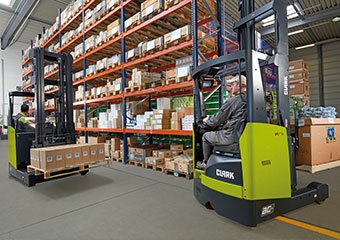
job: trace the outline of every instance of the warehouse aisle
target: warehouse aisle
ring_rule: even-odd
[[[32,188],[27,188],[17,181],[7,176],[7,142],[0,141],[0,240],[11,239],[111,239],[145,239],[149,240],[156,239],[262,239],[332,239],[326,236],[303,229],[275,220],[259,225],[256,229],[247,228],[223,218],[201,206],[194,198],[192,192],[192,181],[162,174],[141,168],[114,163],[111,168],[104,167],[95,169],[85,176],[78,175],[63,179],[56,180],[40,184]],[[317,224],[340,231],[338,220],[340,216],[337,205],[340,200],[340,188],[339,184],[340,168],[314,175],[318,179],[325,181],[331,185],[331,198],[321,206],[310,206],[288,215],[288,216]],[[303,183],[309,181],[311,175],[304,174],[300,179]]]

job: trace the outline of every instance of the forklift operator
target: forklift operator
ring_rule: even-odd
[[[202,141],[203,147],[203,152],[204,158],[203,162],[198,162],[197,165],[198,168],[204,169],[211,154],[214,146],[220,145],[227,146],[239,142],[239,138],[238,134],[244,122],[246,117],[246,77],[241,74],[241,87],[239,84],[239,74],[229,79],[226,80],[226,89],[228,93],[229,98],[222,106],[216,114],[212,116],[204,118],[202,125],[203,129],[208,130],[203,135]]]
[[[26,104],[22,104],[21,107],[21,112],[17,114],[15,118],[16,124],[17,129],[22,130],[28,132],[34,131],[34,124],[30,121],[25,118],[28,116],[29,110],[29,106]]]

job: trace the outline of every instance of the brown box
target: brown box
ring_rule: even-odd
[[[113,151],[120,150],[120,139],[118,138],[111,138],[111,150]]]
[[[94,137],[89,136],[88,139],[88,143],[90,144],[105,143],[105,142],[107,138],[106,136],[102,136]]]
[[[172,113],[171,122],[171,129],[176,130],[181,130],[182,128],[182,124],[181,122],[184,115],[184,113],[182,112],[174,112]]]
[[[169,161],[165,161],[165,169],[173,171],[175,170],[175,165],[174,167],[175,162],[172,160],[167,160]]]
[[[102,143],[98,144],[97,145],[97,161],[101,161],[105,160],[105,153],[104,144]]]
[[[309,91],[310,87],[309,86],[309,82],[303,79],[299,81],[290,82],[289,86],[290,90],[290,95],[304,95],[309,96]]]
[[[98,149],[97,145],[91,145],[90,148],[90,162],[96,162],[98,158],[97,154],[98,150]]]
[[[39,149],[35,148],[31,148],[30,151],[30,165],[31,165],[37,168],[40,168],[40,153]]]
[[[171,150],[172,156],[177,156],[183,153],[183,150]]]
[[[81,146],[77,146],[73,145],[72,147],[73,163],[75,165],[79,165],[83,163],[82,154],[82,150]]]
[[[41,148],[39,149],[40,155],[40,169],[45,170],[45,171],[52,170],[56,168],[55,159],[55,150],[51,150],[50,148]]]
[[[73,152],[72,148],[64,148],[63,151],[63,156],[65,160],[65,167],[73,166],[74,165],[73,156]]]
[[[181,144],[176,144],[178,145],[173,144],[171,145],[170,146],[170,150],[179,150],[183,151],[183,145]]]
[[[301,60],[291,61],[289,63],[289,71],[293,70],[306,68],[308,67],[306,62],[304,60],[300,59]]]
[[[158,153],[158,157],[160,158],[164,158],[171,157],[172,156],[172,152],[169,150],[159,150]]]
[[[142,1],[141,8],[141,16],[142,18],[147,16],[160,9],[163,9],[163,0],[147,0],[143,2]]]
[[[55,161],[56,168],[60,169],[61,168],[65,168],[65,158],[64,151],[65,151],[63,147],[56,147],[55,157],[56,163]]]
[[[340,119],[322,119],[310,118],[303,120],[305,126],[299,127],[299,147],[297,151],[297,164],[302,164],[311,166],[326,163],[333,161],[340,160],[340,150],[338,141],[335,137],[340,136]]]
[[[112,158],[117,159],[121,158],[120,157],[120,151],[111,151],[111,154]]]
[[[90,150],[90,146],[89,144],[85,144],[81,146],[82,155],[82,159],[83,163],[89,163],[91,161]]]
[[[289,80],[291,81],[303,79],[308,79],[308,71],[304,69],[303,69],[300,71],[295,70],[290,72],[292,73],[289,73]]]
[[[185,107],[181,108],[180,112],[185,116],[190,115],[194,115],[194,108],[192,107]]]
[[[176,170],[179,172],[189,174],[192,172],[192,161],[188,162],[184,161],[179,161],[177,164],[178,169]]]

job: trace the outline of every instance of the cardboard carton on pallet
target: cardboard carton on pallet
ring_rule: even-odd
[[[163,0],[145,0],[141,5],[141,17],[144,21],[147,18],[151,17],[158,13],[162,11],[163,7]]]
[[[110,39],[120,34],[120,19],[118,19],[116,20],[107,26],[107,35],[108,39]]]
[[[140,24],[141,20],[141,12],[139,12],[137,13],[131,17],[129,18],[125,21],[125,29],[128,30]]]

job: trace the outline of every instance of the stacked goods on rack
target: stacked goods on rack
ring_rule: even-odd
[[[146,56],[147,55],[152,54],[156,51],[159,51],[163,49],[164,43],[164,37],[162,36],[160,37],[155,39],[147,42],[144,42],[142,45],[142,56]]]
[[[143,21],[144,21],[150,18],[156,14],[160,13],[163,9],[163,0],[147,0],[141,3],[141,17]]]
[[[192,178],[192,174],[193,170],[192,166],[193,162],[192,155],[192,149],[184,150],[183,149],[183,145],[170,145],[171,157],[169,157],[165,158],[165,172],[172,172],[176,175],[182,174],[186,176],[188,178]]]
[[[125,23],[125,29],[126,31],[133,28],[141,23],[141,12],[139,12],[137,13],[131,17],[126,20]]]
[[[191,107],[182,107],[184,108],[179,108],[176,112],[172,112],[171,121],[171,129],[176,130],[192,130],[192,128],[194,120],[194,109]]]
[[[122,128],[122,115],[121,104],[111,104],[110,109],[109,109],[105,112],[103,112],[99,113],[99,117],[98,126],[100,128]]]
[[[45,107],[54,107],[55,105],[54,99],[49,99],[45,101]]]
[[[83,85],[79,85],[77,88],[76,92],[75,90],[75,95],[74,100],[77,101],[83,101],[84,99],[84,87]]]
[[[44,68],[44,73],[45,75],[54,71],[58,68],[58,64],[54,64],[50,65],[46,65]]]
[[[73,75],[73,81],[75,81],[83,78],[84,76],[84,72],[82,69],[81,71],[75,72]]]
[[[105,160],[104,144],[75,144],[71,145],[64,145],[52,147],[40,148],[31,148],[31,167],[36,169],[44,171],[49,171],[59,169],[63,169],[87,164],[94,163]]]
[[[304,106],[309,107],[310,105],[310,91],[309,78],[308,67],[307,63],[303,60],[297,60],[295,61],[290,61],[289,64],[289,72],[290,96],[296,101],[301,102],[303,108]]]
[[[85,127],[85,121],[84,110],[73,110],[74,122],[76,128],[81,128]]]
[[[108,39],[112,39],[116,37],[117,36],[119,36],[121,32],[120,19],[118,19],[116,20],[107,26],[107,37]]]
[[[161,85],[162,75],[163,74],[159,73],[148,72],[147,69],[138,69],[136,68],[132,70],[131,80],[128,83],[128,90],[133,91],[134,91],[135,88],[146,88],[159,86]]]
[[[191,26],[189,25],[187,25],[183,27],[173,31],[164,35],[164,47],[167,48],[171,46],[177,45],[182,42],[187,41],[189,41],[191,38]]]
[[[192,70],[192,66],[193,62],[192,60],[192,56],[187,56],[189,57],[185,57],[178,59],[176,59],[176,83],[188,80],[191,80]],[[171,79],[167,79],[167,82],[171,82],[172,81]]]

